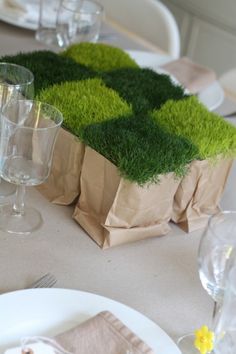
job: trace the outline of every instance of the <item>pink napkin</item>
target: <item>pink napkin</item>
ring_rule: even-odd
[[[92,318],[72,329],[56,337],[55,340],[66,350],[74,354],[125,354],[129,352],[133,354],[154,354],[153,350],[109,311],[104,311]]]
[[[194,94],[198,93],[216,80],[216,76],[213,70],[202,66],[192,61],[188,57],[184,57],[168,63],[162,66],[163,69],[174,76],[180,83],[192,93]]]

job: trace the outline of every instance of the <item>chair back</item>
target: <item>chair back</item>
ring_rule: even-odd
[[[168,8],[164,4],[157,0],[100,0],[105,9],[106,18],[111,21],[127,30],[132,34],[137,35],[151,44],[161,49],[162,49],[174,58],[178,58],[180,54],[180,37],[178,27],[174,17]]]

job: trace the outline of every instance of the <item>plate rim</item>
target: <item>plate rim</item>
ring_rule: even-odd
[[[0,20],[8,24],[18,27],[34,31],[37,29],[38,24],[35,22],[30,21],[26,19],[24,21],[24,17],[23,16],[23,20],[19,20],[17,16],[17,14],[15,11],[15,15],[10,13],[6,6],[4,4],[4,0],[0,0]]]

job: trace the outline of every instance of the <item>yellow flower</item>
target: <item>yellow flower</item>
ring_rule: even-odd
[[[195,346],[199,351],[202,354],[210,353],[213,350],[214,334],[212,331],[210,331],[206,325],[204,325],[199,329],[195,331],[195,339],[194,344]]]

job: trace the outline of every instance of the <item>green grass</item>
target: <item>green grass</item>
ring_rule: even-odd
[[[171,100],[166,102],[160,109],[153,112],[152,115],[154,121],[171,132],[187,138],[195,145],[199,148],[200,156],[201,159],[215,158],[216,156],[221,155],[225,157],[231,157],[236,156],[236,128],[232,125],[228,123],[221,117],[209,111],[198,101],[196,97],[193,96],[181,101],[175,102]]]
[[[169,75],[159,74],[150,69],[125,68],[123,69],[119,69],[108,73],[104,73],[103,79],[107,86],[117,91],[121,97],[122,97],[128,102],[132,104],[134,112],[143,112],[159,108],[169,99],[179,100],[186,96],[182,87],[173,85]]]
[[[81,43],[72,45],[63,52],[62,55],[73,59],[77,62],[90,68],[97,71],[106,71],[124,67],[138,67],[137,63],[125,52],[121,49],[110,45],[98,43]]]
[[[173,171],[177,176],[183,176],[187,170],[187,165],[198,156],[198,149],[186,139],[169,133],[162,129],[150,119],[142,114],[139,117],[123,117],[98,124],[94,124],[84,127],[81,136],[82,140],[88,145],[97,151],[117,166],[122,176],[127,179],[140,185],[148,183],[158,183],[159,179],[159,175],[166,174]]]
[[[0,60],[3,62],[15,63],[16,64],[21,65],[27,68],[34,74],[35,80],[34,84],[35,86],[35,93],[38,94],[41,90],[50,86],[54,84],[63,82],[68,81],[75,81],[89,78],[94,76],[97,74],[88,68],[75,62],[73,59],[60,56],[50,51],[33,51],[35,52],[24,53],[20,53],[16,55],[10,56],[3,56]]]
[[[82,128],[87,125],[118,117],[122,115],[128,115],[132,113],[132,108],[123,100],[119,96],[116,92],[106,87],[101,79],[96,78],[75,82],[68,82],[50,87],[40,92],[39,96],[37,98],[42,101],[46,102],[55,106],[61,111],[64,117],[63,126],[76,136],[80,137]]]

